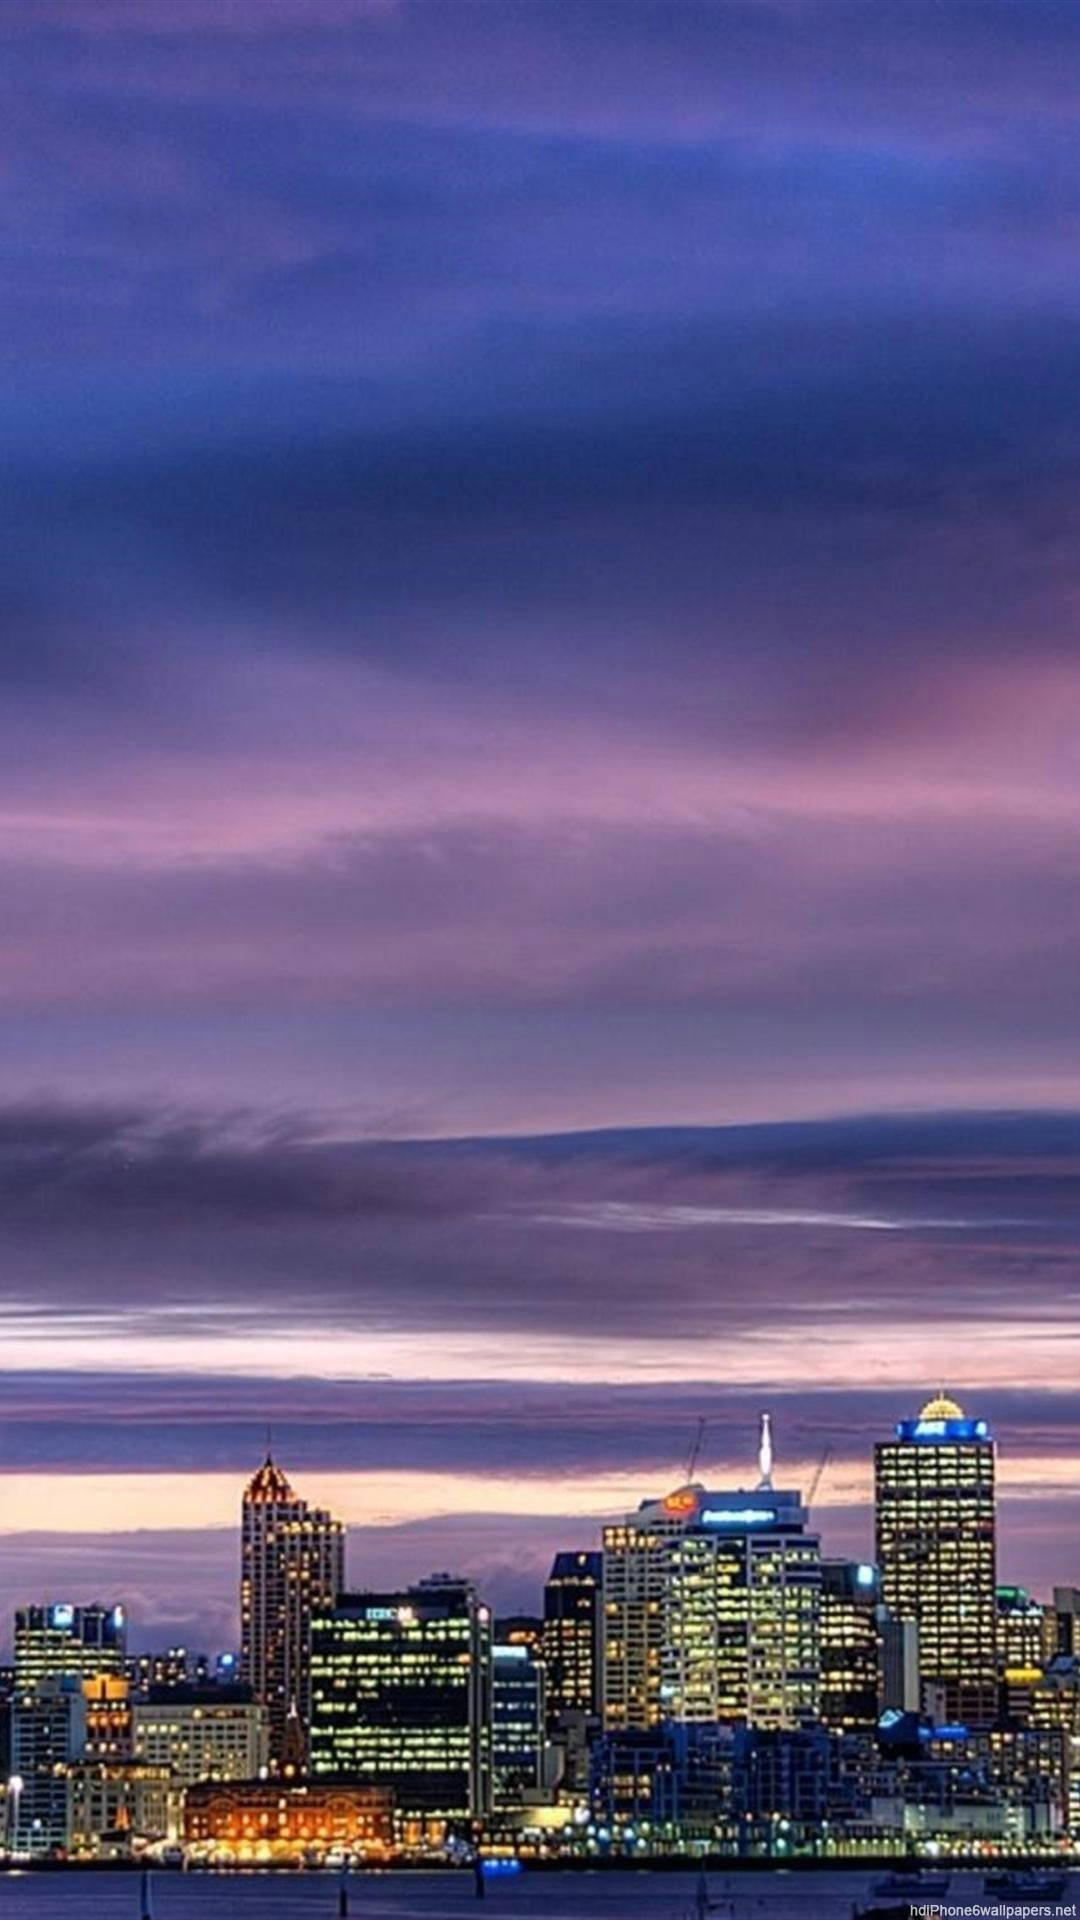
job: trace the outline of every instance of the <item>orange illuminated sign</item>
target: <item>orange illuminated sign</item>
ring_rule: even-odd
[[[662,1502],[663,1510],[671,1514],[685,1514],[695,1510],[699,1502],[696,1493],[689,1489],[680,1489],[666,1496]]]

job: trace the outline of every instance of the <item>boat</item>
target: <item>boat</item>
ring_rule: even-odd
[[[997,1870],[984,1876],[983,1891],[985,1895],[1004,1895],[1026,1901],[1056,1901],[1065,1892],[1069,1882],[1067,1870],[1052,1868],[1018,1868]]]
[[[891,1872],[872,1884],[871,1892],[875,1897],[917,1899],[921,1902],[929,1898],[944,1896],[948,1891],[950,1883],[950,1874],[922,1871],[916,1867]]]

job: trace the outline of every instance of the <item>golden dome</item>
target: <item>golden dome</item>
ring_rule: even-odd
[[[929,1400],[922,1408],[919,1416],[920,1420],[959,1420],[964,1418],[961,1407],[952,1399],[942,1393]]]

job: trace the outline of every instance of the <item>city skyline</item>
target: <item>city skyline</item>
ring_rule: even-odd
[[[876,1435],[865,1479],[865,1497],[852,1497],[847,1509],[819,1502],[818,1492],[833,1461],[827,1442],[816,1464],[778,1459],[774,1481],[774,1436],[763,1437],[771,1413],[755,1416],[760,1449],[727,1466],[712,1461],[705,1441],[709,1423],[701,1417],[688,1469],[649,1491],[630,1469],[608,1492],[624,1494],[623,1506],[557,1520],[544,1513],[526,1536],[526,1554],[515,1553],[512,1578],[508,1562],[488,1560],[493,1532],[507,1527],[508,1517],[496,1510],[463,1529],[428,1518],[407,1528],[359,1526],[349,1518],[349,1475],[304,1477],[297,1488],[268,1436],[265,1457],[246,1483],[224,1475],[235,1511],[209,1535],[182,1534],[183,1550],[189,1557],[209,1537],[228,1554],[210,1553],[187,1570],[194,1580],[216,1578],[232,1587],[231,1597],[203,1614],[171,1616],[177,1634],[130,1597],[140,1562],[138,1535],[118,1535],[104,1560],[132,1651],[162,1652],[182,1641],[189,1653],[213,1657],[238,1648],[241,1672],[260,1672],[259,1697],[278,1699],[279,1744],[287,1702],[304,1683],[287,1677],[299,1653],[270,1655],[284,1661],[277,1686],[267,1678],[246,1621],[260,1621],[257,1636],[273,1631],[289,1564],[314,1583],[313,1594],[406,1586],[428,1579],[452,1546],[458,1555],[446,1577],[472,1584],[498,1617],[535,1614],[553,1564],[589,1560],[606,1540],[671,1512],[678,1521],[692,1489],[697,1504],[708,1485],[786,1502],[824,1559],[882,1567],[874,1515],[880,1524],[880,1456],[930,1433],[940,1409],[989,1455],[998,1442],[986,1418],[969,1418],[954,1401],[932,1394],[921,1410],[914,1406]],[[81,1552],[67,1565],[57,1550],[40,1561],[43,1584],[29,1588],[16,1570],[5,1583],[16,1596],[15,1608],[48,1609],[60,1600],[99,1607],[80,1584]],[[1070,1550],[1060,1539],[1039,1580],[1028,1575],[1022,1586],[1047,1601],[1053,1588],[1073,1586]],[[989,1512],[997,1515],[998,1568],[989,1574],[989,1591],[1018,1582],[1007,1543],[1002,1569],[1000,1472],[996,1493],[990,1481]],[[242,1542],[241,1604],[236,1603],[237,1541]],[[278,1515],[283,1524],[280,1565],[272,1543]],[[124,1570],[124,1551],[132,1553],[135,1572]],[[261,1541],[269,1524],[269,1558]],[[910,1617],[911,1594],[900,1617]],[[328,1574],[330,1552],[338,1572]]]

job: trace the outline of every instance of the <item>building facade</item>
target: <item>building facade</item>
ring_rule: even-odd
[[[136,1699],[132,1706],[132,1743],[134,1758],[145,1765],[167,1767],[185,1785],[203,1781],[253,1780],[267,1767],[269,1758],[269,1726],[266,1708],[252,1700],[248,1689],[217,1687],[204,1688],[151,1688],[148,1699]]]
[[[16,1609],[14,1633],[16,1687],[29,1691],[42,1679],[68,1674],[87,1679],[101,1674],[124,1675],[126,1656],[126,1613],[123,1605],[78,1605],[61,1602]]]
[[[980,1727],[994,1723],[998,1703],[994,1444],[986,1421],[967,1418],[955,1402],[942,1396],[927,1402],[917,1419],[899,1422],[894,1437],[875,1448],[875,1513],[876,1549],[884,1604],[895,1618],[917,1623],[923,1706],[933,1719]]]
[[[81,1680],[76,1674],[50,1675],[17,1696],[12,1709],[12,1769],[8,1795],[8,1841],[15,1852],[42,1858],[61,1854],[67,1851],[69,1832],[68,1768],[83,1756],[86,1738],[86,1709]]]
[[[316,1613],[312,1625],[312,1696],[309,1764],[311,1777],[350,1779],[390,1789],[399,1816],[436,1835],[450,1825],[484,1817],[492,1807],[492,1621],[469,1583],[439,1575],[401,1592],[343,1594],[336,1606]]]
[[[167,1769],[130,1762],[84,1761],[73,1765],[67,1775],[68,1825],[67,1851],[75,1858],[130,1860],[142,1845],[178,1839],[181,1831],[183,1792]]]
[[[759,1484],[753,1491],[713,1492],[696,1485],[680,1488],[662,1500],[644,1503],[624,1524],[605,1529],[603,1576],[605,1636],[603,1663],[605,1728],[649,1729],[663,1722],[740,1724],[768,1728],[796,1727],[818,1719],[820,1703],[820,1542],[807,1528],[808,1515],[797,1492],[773,1488],[765,1434]]]
[[[332,1852],[375,1863],[389,1856],[393,1843],[393,1809],[391,1796],[385,1789],[346,1784],[255,1782],[193,1786],[184,1797],[184,1830],[186,1842],[210,1860],[295,1863]]]
[[[332,1604],[344,1584],[344,1535],[341,1523],[324,1510],[312,1508],[295,1493],[285,1475],[269,1455],[244,1492],[242,1511],[240,1606],[241,1632],[240,1679],[267,1710],[271,1761],[282,1764],[290,1731],[290,1715],[306,1737],[310,1711],[310,1635],[313,1610]]]
[[[880,1673],[880,1637],[879,1620],[880,1584],[876,1568],[870,1564],[838,1560],[823,1560],[821,1566],[820,1661],[820,1717],[825,1727],[837,1732],[868,1730],[876,1726],[879,1710]]]
[[[544,1663],[531,1648],[522,1642],[495,1643],[492,1650],[492,1795],[495,1808],[506,1808],[522,1804],[527,1795],[536,1795],[543,1784],[546,1716]]]
[[[547,1708],[550,1721],[557,1723],[564,1714],[579,1712],[599,1719],[603,1706],[602,1659],[604,1632],[603,1591],[603,1556],[601,1552],[566,1551],[556,1554],[544,1591],[543,1646],[547,1680]]]

